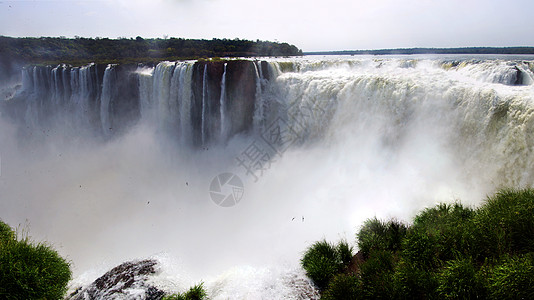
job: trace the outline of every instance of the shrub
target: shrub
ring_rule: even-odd
[[[449,260],[453,259],[459,254],[464,254],[468,253],[472,243],[472,233],[473,229],[472,224],[472,220],[475,214],[475,211],[458,203],[453,204],[439,204],[435,207],[426,209],[414,218],[413,230],[425,233],[433,239],[436,243],[434,249],[436,257],[442,260]]]
[[[491,268],[488,273],[487,285],[489,298],[492,299],[534,299],[534,269],[533,252],[528,255],[514,256],[505,256],[500,263]]]
[[[488,198],[483,206],[479,209],[475,219],[476,249],[473,254],[481,260],[487,257],[498,257],[506,253],[525,253],[534,251],[534,190],[528,189],[524,190],[502,190],[493,196]]]
[[[448,227],[457,225],[470,219],[474,216],[475,212],[474,210],[465,207],[459,203],[449,204],[441,203],[434,207],[425,209],[414,218],[414,227],[420,228],[424,228],[427,230],[443,230],[448,229]]]
[[[336,274],[340,273],[346,269],[352,257],[352,249],[345,241],[341,241],[338,245],[331,244],[324,240],[315,243],[310,247],[308,249],[301,260],[301,264],[307,275],[315,284],[320,290],[324,290],[327,286],[329,282]]]
[[[49,246],[45,244],[33,244],[28,238],[19,241],[14,238],[10,240],[5,241],[5,237],[14,237],[14,235],[9,233],[8,227],[2,222],[1,227],[2,242],[0,245],[0,298],[5,299],[61,299],[67,290],[67,284],[71,277],[70,265],[55,251]]]
[[[0,222],[0,246],[3,244],[16,239],[15,233],[9,225],[1,221]]]
[[[435,299],[436,297],[435,293],[438,285],[437,279],[434,274],[434,273],[426,269],[421,268],[412,263],[405,261],[401,259],[395,271],[393,278],[395,298],[400,299]]]
[[[315,243],[307,250],[301,261],[302,266],[306,272],[307,276],[311,279],[319,289],[323,290],[327,285],[331,278],[340,272],[340,262],[337,256],[337,251],[333,245],[323,240]]]
[[[435,238],[429,235],[425,232],[411,231],[406,237],[403,242],[401,256],[404,260],[412,264],[416,267],[430,270],[442,264],[438,259],[436,253],[437,242]]]
[[[203,282],[199,284],[194,286],[190,288],[187,292],[181,293],[165,296],[161,299],[164,300],[203,300],[208,299],[207,294],[203,286]]]
[[[369,253],[374,250],[379,250],[396,251],[400,249],[402,240],[407,232],[407,226],[398,221],[394,220],[387,222],[383,222],[375,218],[366,220],[364,224],[357,235],[358,243],[359,248],[364,257],[368,257]]]
[[[393,281],[394,261],[393,255],[390,251],[376,250],[371,252],[368,259],[360,266],[360,273],[363,293],[367,299],[393,299],[394,293]]]
[[[343,267],[343,268],[348,266],[351,262],[354,254],[353,255],[353,250],[352,246],[349,246],[347,242],[343,240],[337,243],[337,253]]]
[[[486,291],[485,293],[484,285],[477,272],[477,268],[469,258],[462,258],[460,259],[448,261],[445,268],[438,274],[439,285],[437,290],[441,299],[466,299],[485,298]]]
[[[336,300],[340,299],[349,300],[355,300],[362,299],[363,295],[361,289],[361,284],[359,279],[356,275],[352,274],[339,274],[334,276],[328,285],[327,289],[324,292],[321,297],[322,300]]]
[[[350,248],[346,244],[336,247],[323,241],[315,244],[308,251],[302,262],[308,274],[322,290],[328,284],[322,295],[327,299],[375,299],[379,298],[394,299],[534,299],[534,189],[520,190],[503,190],[490,197],[477,211],[459,204],[441,204],[424,210],[415,217],[413,225],[409,227],[396,221],[383,222],[375,218],[366,221],[357,235],[360,249],[354,268],[349,269],[357,274],[338,274],[343,270],[342,265],[349,261]],[[341,252],[347,252],[344,259],[339,258]],[[312,272],[321,275],[314,278]]]

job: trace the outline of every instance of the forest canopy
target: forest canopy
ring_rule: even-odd
[[[258,40],[254,41],[238,39],[215,39],[208,40],[173,38],[157,38],[145,39],[139,36],[135,38],[120,38],[116,39],[102,38],[89,38],[77,37],[73,39],[63,37],[17,38],[0,36],[0,56],[13,60],[31,63],[112,62],[136,62],[203,58],[214,57],[272,56],[290,56],[301,55],[302,51],[295,46],[285,43],[262,41]]]

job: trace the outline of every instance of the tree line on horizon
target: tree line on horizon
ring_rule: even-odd
[[[387,49],[365,50],[354,50],[332,51],[305,52],[304,55],[404,55],[427,54],[506,54],[511,55],[534,54],[534,47],[460,47],[456,48],[407,48]]]
[[[285,43],[256,40],[254,41],[239,39],[215,39],[208,40],[198,39],[168,38],[149,38],[145,39],[139,36],[135,38],[120,38],[116,39],[102,38],[91,38],[77,37],[73,38],[57,37],[31,37],[17,38],[0,36],[0,57],[7,59],[29,63],[114,62],[138,62],[168,60],[190,59],[216,57],[242,57],[265,56],[289,56],[302,55],[302,51],[295,46]]]

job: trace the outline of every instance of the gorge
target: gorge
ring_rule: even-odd
[[[307,245],[320,238],[346,238],[351,244],[360,222],[374,215],[380,218],[398,216],[408,221],[419,208],[458,199],[475,206],[486,195],[502,187],[529,187],[534,181],[534,61],[531,56],[438,55],[434,56],[311,56],[284,58],[216,59],[192,61],[166,61],[155,64],[108,64],[25,66],[15,84],[4,87],[1,109],[0,151],[2,167],[0,211],[10,211],[5,222],[30,225],[32,233],[59,245],[58,251],[73,260],[75,277],[71,288],[86,287],[106,271],[128,260],[155,257],[161,262],[154,285],[162,289],[179,290],[203,280],[211,298],[300,298],[304,293],[287,282],[298,282],[301,289],[307,281],[298,265],[298,258]],[[220,207],[210,200],[210,181],[225,171],[236,175],[244,181],[243,199],[233,207]],[[239,161],[248,155],[252,145],[269,158],[246,167]],[[283,146],[277,148],[269,143],[274,129]]]

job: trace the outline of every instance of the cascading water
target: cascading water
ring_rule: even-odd
[[[440,201],[460,201],[474,205],[498,188],[531,186],[534,182],[534,98],[532,57],[407,57],[315,57],[266,59],[262,62],[235,60],[198,64],[194,62],[162,62],[154,67],[136,66],[120,74],[120,66],[108,66],[103,74],[96,65],[81,67],[27,67],[22,72],[23,90],[11,103],[21,102],[24,126],[39,129],[48,110],[65,119],[63,123],[77,127],[76,119],[98,119],[98,134],[122,115],[120,109],[139,102],[140,119],[121,135],[85,148],[52,148],[51,153],[34,154],[38,146],[20,151],[5,129],[0,130],[3,169],[0,183],[5,201],[0,203],[0,211],[11,211],[4,221],[17,224],[31,219],[32,233],[61,246],[59,250],[74,261],[76,279],[72,286],[85,285],[124,260],[157,254],[163,266],[154,280],[162,287],[179,290],[203,280],[212,299],[282,298],[299,299],[304,293],[295,286],[312,291],[297,264],[304,248],[322,237],[335,241],[344,236],[351,243],[360,224],[369,217],[410,219],[416,211]],[[221,208],[209,199],[210,181],[222,172],[232,172],[244,182],[243,199],[233,208]],[[119,86],[130,72],[137,76],[125,90],[137,89],[138,98],[123,99],[128,105],[120,106],[115,85]],[[98,103],[97,115],[84,117],[84,108]],[[48,105],[72,108],[68,110],[50,109]],[[167,135],[153,134],[163,128]],[[194,145],[195,135],[202,143]]]
[[[171,103],[170,99],[171,93],[171,80],[175,67],[175,63],[171,62],[162,62],[157,65],[154,72],[153,89],[153,98],[154,102],[155,102],[159,125],[160,129],[166,127],[170,123],[170,119],[175,116],[169,115],[175,111],[171,109]]]
[[[180,83],[179,88],[180,101],[179,102],[180,120],[180,124],[182,140],[181,143],[185,145],[190,143],[192,130],[190,113],[191,109],[192,93],[191,89],[192,79],[192,63],[183,63],[180,67],[180,77],[178,78]]]
[[[256,77],[256,90],[255,99],[256,97],[253,120],[254,127],[258,132],[262,132],[264,129],[264,106],[262,94],[262,86],[261,86],[263,78],[263,74],[261,68],[261,62],[254,61],[254,65]]]
[[[207,87],[208,89],[207,76],[207,64],[205,64],[204,67],[202,78],[203,78],[202,83],[202,105],[201,112],[201,131],[202,145],[205,145],[206,141],[206,126],[207,121],[206,116],[208,108],[208,104],[207,99],[208,95]]]
[[[220,107],[220,137],[221,141],[225,141],[227,137],[226,111],[227,110],[226,105],[226,81],[227,63],[224,64],[224,69],[221,82],[221,86]]]
[[[101,117],[102,130],[106,135],[109,134],[111,128],[110,111],[110,104],[112,97],[112,93],[114,82],[113,78],[114,74],[114,66],[110,64],[106,68],[104,74],[103,82],[101,99],[100,100],[101,104],[100,109],[100,119]]]
[[[79,120],[82,127],[87,126],[89,122],[87,113],[89,109],[89,102],[91,98],[92,85],[91,78],[89,73],[93,64],[88,66],[80,67],[75,74],[76,74],[75,79],[76,92],[73,95],[72,103],[74,104],[75,112],[76,119]]]
[[[180,136],[180,144],[186,145],[191,143],[191,139],[192,129],[191,125],[192,71],[193,62],[172,63],[168,62],[159,63],[155,68],[140,67],[135,72],[139,79],[139,86],[141,122],[155,122],[160,131],[165,131],[173,135]]]
[[[145,68],[137,69],[137,74],[139,79],[140,111],[142,121],[148,122],[147,121],[155,119],[155,111],[153,108],[153,76],[154,68]]]

